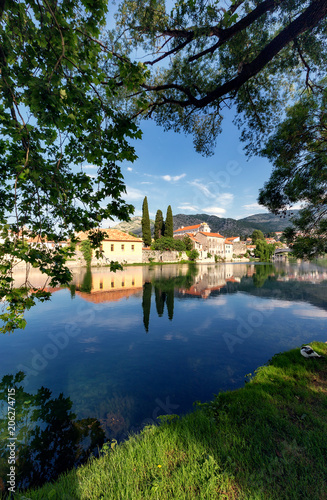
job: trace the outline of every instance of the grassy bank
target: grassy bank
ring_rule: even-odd
[[[301,499],[320,500],[327,499],[327,359],[304,359],[298,349],[274,356],[269,365],[259,369],[244,388],[231,392],[221,393],[211,402],[197,408],[194,412],[156,427],[147,427],[141,435],[132,437],[124,443],[104,451],[101,458],[90,460],[87,465],[62,476],[55,484],[49,484],[38,490],[25,492],[23,497],[33,499],[71,500],[84,499],[104,500],[187,499]],[[327,344],[312,343],[316,351],[327,356]]]

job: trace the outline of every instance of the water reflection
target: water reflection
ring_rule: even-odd
[[[145,331],[149,333],[150,315],[152,298],[154,295],[155,309],[159,318],[163,317],[166,309],[168,318],[172,321],[174,316],[174,303],[175,297],[189,299],[194,298],[207,299],[221,294],[243,292],[253,295],[282,300],[303,300],[320,307],[326,307],[326,290],[324,283],[327,279],[327,270],[306,263],[299,266],[286,265],[260,264],[248,264],[200,265],[191,264],[182,266],[170,265],[126,268],[123,272],[111,273],[102,269],[78,271],[70,288],[72,297],[77,295],[87,301],[96,303],[117,301],[135,295],[142,295],[143,324]],[[314,287],[314,284],[323,284],[320,288]]]
[[[90,454],[103,445],[105,437],[104,423],[94,418],[77,419],[75,414],[71,410],[73,403],[69,397],[64,397],[61,392],[58,397],[52,397],[52,393],[49,389],[42,387],[32,394],[27,392],[23,387],[25,375],[22,371],[12,375],[5,375],[0,382],[0,407],[2,417],[0,427],[0,469],[1,487],[4,491],[8,489],[6,485],[8,478],[8,459],[9,453],[8,442],[13,446],[12,454],[15,458],[16,488],[23,489],[40,485],[55,479],[63,472],[86,461]],[[8,427],[7,411],[8,407],[8,389],[14,398],[15,426],[12,431]],[[17,439],[12,440],[7,432],[12,432]]]

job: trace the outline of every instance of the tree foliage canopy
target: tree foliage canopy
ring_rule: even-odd
[[[107,1],[67,0],[8,0],[0,4],[0,132],[0,237],[2,244],[0,248],[0,265],[1,277],[0,298],[5,298],[8,309],[1,317],[8,330],[24,325],[22,311],[35,303],[35,299],[45,300],[50,294],[40,291],[28,297],[27,290],[31,285],[27,276],[25,286],[19,290],[14,289],[11,273],[14,266],[21,261],[38,268],[49,277],[51,286],[69,282],[71,275],[64,262],[71,251],[58,245],[60,241],[74,238],[74,231],[95,229],[102,220],[117,217],[125,221],[133,211],[133,207],[125,203],[123,198],[125,190],[120,164],[123,160],[132,161],[136,158],[134,150],[127,142],[128,138],[141,136],[136,126],[113,105],[116,93],[115,83],[103,69],[104,54],[110,62],[110,54],[98,39],[105,22],[107,11]],[[52,250],[44,244],[48,239],[56,243]],[[94,234],[93,245],[99,244],[99,234]],[[26,240],[34,238],[34,245],[26,246]],[[131,75],[126,75],[122,78],[126,84]],[[86,170],[84,166],[91,166],[92,175]]]
[[[302,203],[303,207],[298,216],[294,217],[292,220],[296,228],[301,234],[301,238],[296,238],[296,231],[287,231],[288,243],[297,242],[293,250],[298,257],[312,257],[327,251],[327,104],[327,89],[324,80],[319,88],[302,96],[300,100],[287,110],[285,119],[279,126],[262,151],[262,155],[267,157],[273,162],[274,170],[269,180],[260,192],[259,202],[266,206],[274,213],[278,213],[297,203]]]
[[[237,112],[237,120],[240,126],[247,123],[242,136],[254,145],[259,137],[268,133],[285,109],[285,103],[291,102],[297,92],[308,86],[312,87],[327,63],[325,42],[327,0],[247,0],[211,1],[176,0],[170,9],[164,0],[124,0],[119,7],[116,32],[110,35],[117,50],[124,49],[125,55],[121,64],[127,68],[143,66],[143,82],[131,94],[135,98],[131,110],[136,115],[142,113],[153,117],[166,128],[194,134],[195,148],[206,155],[212,153],[216,138],[220,131],[224,108],[234,106]],[[131,63],[137,48],[137,54],[142,53],[142,63]]]

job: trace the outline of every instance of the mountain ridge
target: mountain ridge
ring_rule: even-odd
[[[287,212],[285,216],[280,216],[268,213],[255,214],[241,219],[223,218],[212,215],[204,214],[196,214],[192,215],[180,214],[173,216],[174,224],[174,231],[182,226],[189,226],[199,224],[202,222],[207,222],[213,232],[218,232],[224,236],[250,236],[255,229],[259,229],[264,233],[271,232],[282,231],[288,226],[292,225],[291,217],[297,214],[297,210]],[[136,216],[131,218],[131,222],[123,222],[113,227],[126,232],[132,232],[138,236],[142,236],[141,220],[142,216]],[[154,230],[154,221],[150,220],[152,235]]]

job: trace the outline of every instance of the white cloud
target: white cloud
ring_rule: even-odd
[[[183,210],[198,211],[198,207],[187,204],[183,204],[183,205],[176,207],[179,209]]]
[[[213,194],[211,192],[207,186],[199,181],[200,180],[195,180],[190,182],[189,183],[189,184],[199,189],[206,197],[211,198],[215,198],[217,197]]]
[[[217,198],[220,204],[225,205],[225,206],[233,202],[234,198],[234,195],[231,193],[220,193]]]
[[[268,210],[264,207],[255,202],[250,204],[244,205],[241,207],[247,210],[256,210],[264,211],[268,212]]]
[[[185,177],[187,175],[184,173],[178,176],[174,176],[166,175],[162,176],[162,180],[163,179],[168,182],[175,182]]]
[[[134,169],[131,167],[127,167],[128,172],[129,171],[132,171]]]
[[[153,183],[148,181],[144,181],[140,183],[143,185],[152,185]]]
[[[212,215],[222,215],[226,213],[226,211],[224,208],[212,206],[210,207],[208,207],[201,209],[205,212]]]
[[[136,189],[129,186],[126,186],[127,193],[125,196],[126,199],[130,201],[134,201],[139,200],[144,198],[144,193]]]
[[[97,176],[92,174],[86,174],[88,177],[93,178],[97,178]]]
[[[85,169],[98,169],[99,167],[95,165],[87,165],[82,167]]]

